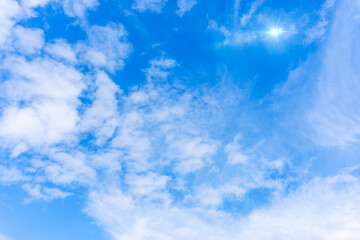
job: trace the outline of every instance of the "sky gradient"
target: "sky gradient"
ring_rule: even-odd
[[[0,0],[0,240],[61,240],[65,239],[124,240],[243,240],[301,240],[305,239],[336,240],[357,240],[360,235],[360,67],[360,0],[297,0],[289,1],[267,0],[46,0]]]

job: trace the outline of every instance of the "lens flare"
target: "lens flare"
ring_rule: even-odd
[[[281,28],[273,28],[271,29],[270,30],[270,35],[274,37],[276,37],[280,34],[284,32],[283,31]]]

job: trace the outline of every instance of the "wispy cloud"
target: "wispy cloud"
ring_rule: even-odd
[[[93,132],[96,139],[96,143],[100,145],[104,144],[108,139],[112,137],[114,133],[116,128],[119,124],[119,119],[117,105],[117,97],[121,92],[118,86],[103,72],[99,71],[95,77],[95,86],[94,98],[91,106],[85,110],[79,127],[82,131],[88,131]]]
[[[234,165],[239,164],[246,164],[248,161],[249,157],[244,153],[243,153],[241,145],[238,142],[238,141],[240,137],[239,135],[235,137],[234,141],[230,143],[225,146],[225,151],[228,155],[228,164]]]
[[[188,173],[196,171],[204,167],[206,162],[210,160],[212,156],[216,153],[217,147],[217,143],[208,139],[199,137],[182,137],[172,140],[169,148],[171,157],[178,161],[175,169],[181,173]]]
[[[85,18],[84,17],[86,10],[91,9],[93,9],[98,6],[99,3],[98,0],[79,0],[75,1],[69,0],[64,0],[60,2],[64,10],[65,14],[66,14],[71,17]]]
[[[30,178],[26,176],[18,169],[14,167],[9,167],[1,166],[0,164],[0,183],[7,184],[25,181],[30,179]]]
[[[150,11],[160,13],[165,4],[166,4],[167,0],[135,0],[134,5],[133,3],[133,8],[139,11],[139,12]]]
[[[346,148],[352,144],[358,142],[359,128],[358,120],[360,115],[357,109],[359,85],[355,79],[359,78],[360,74],[356,66],[359,62],[358,58],[354,57],[360,50],[355,42],[360,34],[357,28],[358,23],[359,5],[354,4],[350,1],[343,1],[338,8],[332,25],[324,46],[324,50],[319,52],[317,56],[310,58],[309,62],[305,63],[295,72],[286,85],[288,91],[300,86],[293,80],[302,81],[308,85],[307,89],[313,90],[301,93],[309,100],[305,100],[300,104],[305,106],[306,119],[309,129],[302,128],[306,135],[320,145],[330,147]],[[314,63],[319,64],[314,69]],[[329,6],[332,6],[333,2],[329,2]],[[310,69],[313,74],[308,75]],[[308,83],[306,79],[312,79]],[[305,84],[300,85],[305,87]]]
[[[11,240],[11,239],[1,234],[0,235],[0,240]]]
[[[331,14],[330,14],[335,5],[336,1],[337,0],[325,0],[321,8],[318,12],[318,20],[313,26],[308,29],[307,29],[305,33],[306,37],[304,41],[307,45],[312,43],[313,42],[322,40],[326,33],[329,22],[330,17],[331,19]]]
[[[358,226],[360,213],[356,203],[360,193],[358,185],[360,179],[348,174],[341,174],[335,177],[323,179],[316,179],[310,182],[300,189],[292,193],[287,197],[278,197],[272,206],[254,211],[248,216],[240,219],[217,212],[205,214],[204,213],[171,207],[159,208],[154,205],[141,204],[136,207],[136,202],[122,193],[119,189],[110,189],[105,192],[92,192],[86,212],[97,219],[115,239],[131,239],[140,240],[149,237],[155,237],[159,239],[182,239],[190,237],[196,237],[196,239],[219,239],[225,237],[231,239],[275,239],[287,239],[289,235],[296,239],[312,238],[325,239],[356,239],[359,233]],[[232,193],[241,195],[242,191],[227,187],[220,191],[210,190],[201,193],[199,200],[206,205],[218,204],[221,193]]]
[[[197,0],[177,0],[177,4],[178,10],[176,12],[181,18],[185,13],[189,11],[197,4]]]
[[[265,34],[257,31],[255,31],[247,30],[235,28],[229,29],[225,26],[224,25],[220,25],[216,22],[213,20],[209,20],[208,29],[217,33],[222,36],[222,45],[236,46],[236,45],[240,46],[244,46],[252,44],[260,41],[264,38]]]
[[[72,194],[64,192],[57,188],[53,188],[43,187],[42,186],[38,184],[31,186],[33,185],[28,184],[24,184],[23,187],[24,190],[27,191],[32,198],[27,200],[30,201],[35,199],[36,200],[51,201],[51,200],[64,198]]]
[[[93,66],[97,67],[101,67],[111,72],[120,69],[124,66],[124,60],[128,57],[131,52],[131,46],[128,42],[126,38],[126,32],[124,26],[121,24],[110,23],[105,26],[93,26],[89,28],[87,32],[88,36],[88,43],[80,43],[75,47],[82,60],[89,63]]]
[[[266,0],[256,0],[251,4],[250,9],[247,13],[243,14],[240,20],[241,26],[244,26],[248,24],[251,19],[253,15],[257,10],[263,3]]]

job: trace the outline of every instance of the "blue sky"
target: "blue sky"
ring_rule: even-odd
[[[201,240],[246,239],[254,240],[311,239],[333,239],[356,240],[360,234],[360,172],[359,165],[360,107],[360,44],[360,0],[279,1],[273,0],[232,0],[216,1],[192,0],[1,0],[0,8],[0,240],[54,239],[176,240],[193,239]]]

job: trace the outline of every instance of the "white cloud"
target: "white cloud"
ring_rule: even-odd
[[[148,82],[166,80],[169,73],[169,70],[177,66],[177,64],[175,60],[174,59],[162,57],[163,58],[160,58],[154,59],[150,61],[150,67],[144,70]]]
[[[36,15],[36,11],[35,13],[34,9],[40,7],[45,7],[51,0],[20,0],[21,5],[22,9],[24,12],[25,16],[29,17],[34,16]]]
[[[15,18],[19,15],[21,14],[21,9],[17,1],[15,0],[2,0],[1,4],[0,13],[0,46],[2,46],[10,35],[11,35],[11,30],[13,26],[15,23]]]
[[[98,0],[61,0],[61,3],[63,7],[65,14],[66,14],[71,17],[75,17],[84,18],[84,16],[86,12],[86,10],[91,9],[92,9],[98,6],[99,3]]]
[[[60,199],[65,198],[70,195],[72,194],[70,193],[64,192],[57,188],[52,188],[44,187],[38,184],[34,185],[31,185],[27,183],[23,185],[23,189],[30,195],[32,199],[29,199],[30,201],[34,199],[40,200],[49,201],[56,199]]]
[[[316,76],[317,80],[316,90],[313,97],[313,104],[309,108],[307,115],[308,121],[312,128],[309,136],[321,145],[326,146],[346,147],[350,144],[359,142],[360,126],[359,122],[360,116],[359,104],[360,100],[359,94],[360,88],[358,81],[360,74],[358,66],[360,64],[360,60],[357,56],[360,52],[360,48],[357,41],[360,36],[359,25],[360,4],[354,4],[354,1],[342,1],[337,10],[325,47],[324,51],[318,54],[322,54],[320,67]]]
[[[82,74],[73,68],[52,60],[45,58],[38,58],[28,61],[21,57],[8,57],[1,68],[6,69],[10,72],[10,76],[6,81],[1,84],[2,90],[2,100],[7,102],[7,106],[3,110],[0,120],[0,137],[2,137],[4,145],[23,142],[30,146],[37,146],[45,144],[51,144],[66,140],[74,140],[76,130],[76,126],[79,119],[77,109],[80,103],[78,98],[85,86],[82,80]]]
[[[221,104],[217,105],[217,101],[213,95],[205,95],[204,100],[200,94],[188,92],[181,93],[182,89],[177,89],[170,85],[166,84],[167,77],[171,72],[169,69],[177,65],[175,60],[168,58],[158,58],[150,61],[150,67],[144,71],[149,82],[143,86],[133,90],[127,95],[121,96],[119,100],[120,104],[119,109],[119,124],[113,139],[111,141],[111,147],[123,152],[124,156],[123,161],[128,171],[133,172],[141,172],[171,164],[175,165],[175,170],[182,173],[194,172],[204,167],[213,163],[212,158],[215,154],[218,148],[219,143],[206,136],[206,129],[202,130],[204,123],[209,122],[207,118],[201,119],[201,114],[208,113],[208,110],[215,111],[215,108],[224,106]],[[202,111],[198,111],[196,106],[201,105],[207,110]]]
[[[349,149],[359,142],[360,127],[359,122],[360,114],[358,106],[359,98],[358,93],[360,89],[356,79],[358,79],[360,75],[357,65],[360,64],[360,59],[353,57],[359,55],[360,49],[356,41],[360,36],[360,32],[358,29],[360,8],[359,1],[340,1],[336,6],[333,20],[329,28],[329,32],[320,50],[297,68],[289,73],[288,80],[277,93],[288,97],[287,102],[290,96],[296,96],[296,98],[291,98],[295,111],[291,111],[291,115],[295,116],[293,119],[294,123],[291,127],[296,128],[297,132],[321,146]]]
[[[230,43],[232,44],[239,45],[247,45],[252,43],[258,41],[258,36],[255,34],[251,32],[241,31],[241,30],[233,33],[232,39]]]
[[[297,191],[282,199],[276,199],[271,207],[253,211],[243,222],[242,232],[239,235],[239,239],[260,239],[264,240],[283,239],[312,239],[329,240],[336,239],[353,240],[357,239],[360,233],[360,208],[358,207],[357,200],[360,196],[359,179],[349,175],[341,175],[333,178],[319,179],[314,180]]]
[[[88,39],[88,44],[78,44],[77,50],[80,54],[84,61],[88,62],[96,67],[101,67],[111,72],[120,69],[124,66],[124,60],[127,58],[131,51],[131,46],[126,38],[126,32],[122,24],[109,23],[105,26],[93,26],[87,31],[89,40]]]
[[[37,102],[31,107],[7,107],[1,119],[0,136],[8,140],[10,143],[19,141],[23,141],[28,145],[33,146],[45,144],[52,144],[67,139],[71,140],[74,136],[72,135],[75,131],[76,123],[78,119],[76,111],[70,106],[61,102]]]
[[[52,183],[65,185],[68,184],[84,184],[88,185],[94,182],[92,182],[96,176],[96,173],[94,169],[90,167],[85,155],[79,152],[73,152],[69,153],[61,152],[54,152],[49,155],[50,160],[48,161],[32,160],[32,166],[36,169],[44,172],[45,178]]]
[[[13,30],[14,35],[15,39],[13,44],[17,51],[18,51],[25,54],[32,54],[36,53],[40,50],[41,50],[44,45],[44,33],[42,29],[32,28],[25,28],[21,26],[16,26]]]
[[[255,0],[251,5],[250,9],[248,13],[242,15],[240,22],[242,26],[244,26],[248,24],[248,23],[251,19],[253,15],[263,3],[266,0]]]
[[[23,143],[18,143],[20,144],[16,144],[11,151],[11,155],[10,155],[12,158],[16,158],[18,156],[22,153],[28,150],[28,148],[27,144]]]
[[[75,128],[82,126],[80,133],[88,131],[94,134],[95,140],[88,144],[99,143],[95,151],[85,152],[82,147],[71,150],[50,148],[49,154],[31,162],[32,171],[36,172],[35,178],[23,187],[33,198],[47,201],[65,197],[69,194],[43,186],[47,183],[69,187],[77,184],[101,189],[107,183],[118,183],[126,188],[107,192],[93,192],[90,196],[90,202],[87,211],[113,235],[115,239],[144,239],[151,237],[162,239],[182,239],[193,235],[200,239],[219,239],[224,236],[232,236],[230,231],[222,226],[221,221],[215,220],[216,229],[192,209],[170,206],[174,200],[169,189],[177,189],[185,194],[193,188],[200,189],[196,184],[185,181],[184,175],[212,165],[220,144],[208,136],[206,125],[209,121],[209,112],[225,107],[214,94],[184,90],[168,83],[167,78],[177,63],[171,58],[158,58],[150,61],[150,67],[144,71],[149,81],[145,85],[132,89],[128,95],[121,95],[118,86],[103,72],[97,70],[94,79],[94,85],[89,87],[90,94],[86,96],[92,103],[83,108],[85,114],[79,114],[78,109],[81,106],[78,99],[85,88],[84,76],[70,66],[47,58],[28,61],[21,58],[8,58],[5,68],[10,69],[12,78],[8,82],[5,98],[14,104],[15,114],[21,113],[34,122],[27,121],[31,126],[16,132],[19,128],[14,126],[5,139],[15,134],[13,145],[20,143],[19,139],[28,138],[15,154],[35,145],[37,138],[42,139],[37,144],[68,143],[67,138],[60,137],[53,141],[46,139],[37,132],[42,129],[46,134],[63,132],[52,119],[45,117],[61,103],[73,110],[76,115]],[[274,187],[275,183],[268,181],[262,174],[254,173],[249,177],[249,172],[244,172],[244,179],[251,179],[251,186],[247,186],[241,181],[214,186],[210,186],[191,198],[204,214],[210,208],[215,210],[226,197],[240,199],[247,189],[259,187]],[[160,173],[163,168],[170,169],[175,178]],[[23,86],[24,93],[17,95],[14,86]],[[161,220],[153,220],[154,215],[162,216]],[[175,182],[184,182],[182,190]],[[53,107],[46,107],[49,102],[57,104]],[[52,79],[53,85],[49,84],[45,79]],[[122,202],[127,209],[120,209]],[[69,135],[77,136],[79,131]],[[163,232],[165,224],[169,229]],[[223,217],[222,213],[213,218]],[[49,119],[44,124],[41,119]],[[19,119],[16,115],[10,119]],[[107,179],[99,182],[101,178]]]
[[[0,48],[4,49],[9,50],[9,41],[12,35],[16,38],[15,47],[18,47],[20,51],[25,51],[25,53],[34,53],[34,51],[42,47],[43,43],[43,35],[42,30],[34,28],[32,29],[24,28],[18,25],[15,30],[13,28],[19,20],[29,18],[35,16],[33,9],[39,7],[43,7],[51,0],[2,0],[1,4],[0,13]]]
[[[228,44],[230,40],[230,38],[232,34],[226,27],[221,25],[219,27],[218,23],[213,20],[209,20],[208,29],[219,33],[224,36],[224,44]]]
[[[139,91],[134,91],[129,97],[131,102],[132,102],[136,104],[142,103],[146,103],[149,99],[149,96],[145,91],[141,90]]]
[[[52,0],[21,0],[21,5],[26,8],[30,8],[43,7],[50,1]]]
[[[166,58],[162,57],[163,58],[155,59],[151,60],[150,62],[151,66],[160,68],[167,69],[172,68],[176,66],[176,62],[175,60],[170,58]]]
[[[152,118],[157,121],[162,122],[166,122],[174,118],[179,118],[184,115],[185,111],[185,109],[179,104],[180,105],[170,106],[166,106],[159,109],[153,111],[153,113],[148,117]]]
[[[243,46],[244,45],[248,45],[257,41],[258,41],[259,37],[258,33],[257,32],[247,31],[240,29],[241,30],[236,29],[230,30],[225,27],[226,26],[220,25],[213,20],[209,21],[208,29],[213,31],[219,34],[223,37],[222,44],[225,45],[239,45]]]
[[[29,177],[23,175],[23,173],[18,169],[14,167],[9,167],[1,166],[0,164],[0,182],[3,183],[12,183],[21,181],[25,181],[29,179]]]
[[[90,195],[90,201],[85,211],[91,216],[111,234],[114,239],[129,240],[160,239],[158,240],[195,239],[213,240],[222,239],[231,239],[228,229],[222,229],[218,227],[219,223],[225,219],[220,215],[213,216],[213,224],[209,225],[202,221],[201,217],[185,209],[181,209],[174,207],[161,207],[157,204],[137,203],[133,199],[125,195],[119,189],[114,188],[103,192],[92,192]]]
[[[111,173],[114,172],[119,171],[122,169],[121,165],[121,161],[124,157],[123,153],[124,152],[113,149],[105,149],[99,153],[91,155],[91,162],[88,164],[90,165],[95,169],[99,170],[104,169],[107,171],[107,175],[110,175],[109,172]]]
[[[129,184],[129,190],[132,195],[136,197],[141,197],[148,198],[152,200],[156,200],[169,201],[169,194],[167,193],[166,186],[167,182],[171,179],[167,176],[162,176],[155,173],[150,172],[145,175],[127,175],[125,179],[125,183]]]
[[[143,12],[149,10],[155,12],[160,13],[165,4],[166,4],[167,0],[135,0],[134,5],[133,3],[133,8],[139,11],[139,12]]]
[[[63,60],[67,61],[71,63],[76,63],[77,61],[77,57],[75,53],[75,50],[70,45],[66,43],[66,41],[61,39],[57,39],[52,43],[48,43],[45,48],[45,51],[50,55],[55,58],[60,59],[58,60]]]
[[[235,27],[238,23],[239,12],[241,0],[234,0],[234,17]]]
[[[184,137],[173,140],[169,147],[169,151],[172,158],[177,162],[176,167],[177,171],[184,174],[196,171],[202,168],[206,165],[206,162],[209,162],[212,156],[216,153],[218,145],[217,142],[205,138],[197,137]]]
[[[152,151],[151,147],[151,143],[146,131],[143,130],[144,118],[140,111],[140,113],[133,111],[128,113],[123,114],[120,118],[120,125],[116,137],[112,140],[111,145],[113,147],[122,150],[126,153],[127,164],[130,166],[130,170],[135,172],[148,170],[151,167],[148,161]]]
[[[176,10],[176,14],[180,16],[181,17],[187,12],[191,10],[197,3],[197,0],[177,0],[177,5],[178,9]]]
[[[228,154],[228,158],[227,163],[231,165],[242,164],[246,164],[248,161],[249,157],[245,154],[244,154],[242,150],[242,146],[238,144],[238,139],[239,141],[240,136],[236,136],[233,142],[226,145],[224,151]]]
[[[209,186],[203,185],[199,186],[195,192],[194,196],[189,196],[189,199],[193,200],[197,204],[202,208],[215,207],[215,208],[221,206],[225,197],[232,197],[236,199],[237,200],[241,200],[246,192],[246,190],[232,183],[227,183],[222,186],[216,188]]]
[[[94,100],[92,103],[91,107],[86,110],[83,116],[80,124],[80,128],[84,131],[89,131],[94,132],[96,139],[96,144],[104,144],[107,140],[113,136],[115,129],[119,124],[119,114],[117,110],[118,106],[117,96],[120,92],[120,90],[116,84],[103,72],[98,72],[95,78],[95,85],[96,89],[94,95]]]
[[[3,94],[3,97],[7,97],[11,101],[29,101],[41,98],[61,100],[71,102],[78,102],[77,98],[85,86],[82,78],[82,74],[74,68],[52,60],[47,58],[36,58],[33,60],[28,61],[22,57],[10,57],[4,60],[3,68],[10,71],[11,75],[5,82],[3,86],[6,90]]]
[[[152,204],[144,202],[138,202],[118,189],[112,188],[103,192],[91,192],[86,212],[91,216],[111,234],[114,239],[123,239],[142,240],[151,238],[162,239],[211,239],[215,240],[222,239],[260,239],[264,240],[285,239],[333,239],[356,240],[360,232],[360,209],[357,203],[360,195],[359,179],[349,174],[341,174],[334,177],[322,179],[315,179],[299,189],[283,197],[278,196],[270,205],[253,211],[247,216],[230,216],[219,211],[209,210],[205,211],[197,208],[178,208],[173,206]],[[242,191],[236,188],[225,188],[221,191],[209,192],[202,196],[204,206],[218,205],[219,192],[234,194],[240,196]]]
[[[315,25],[307,29],[305,33],[306,37],[304,40],[305,44],[310,44],[313,42],[317,41],[321,41],[325,35],[327,31],[327,27],[329,23],[329,18],[330,18],[329,14],[334,7],[336,2],[336,0],[325,0],[321,7],[321,8],[318,12],[318,16],[319,20],[317,21]]]
[[[20,109],[16,107],[8,108],[4,112],[1,121],[1,125],[0,132],[1,136],[11,139],[28,140],[32,142],[31,140],[35,140],[36,142],[37,143],[43,140],[41,139],[36,140],[37,136],[37,129],[41,129],[41,123],[36,113],[33,109],[29,108],[24,108]]]

